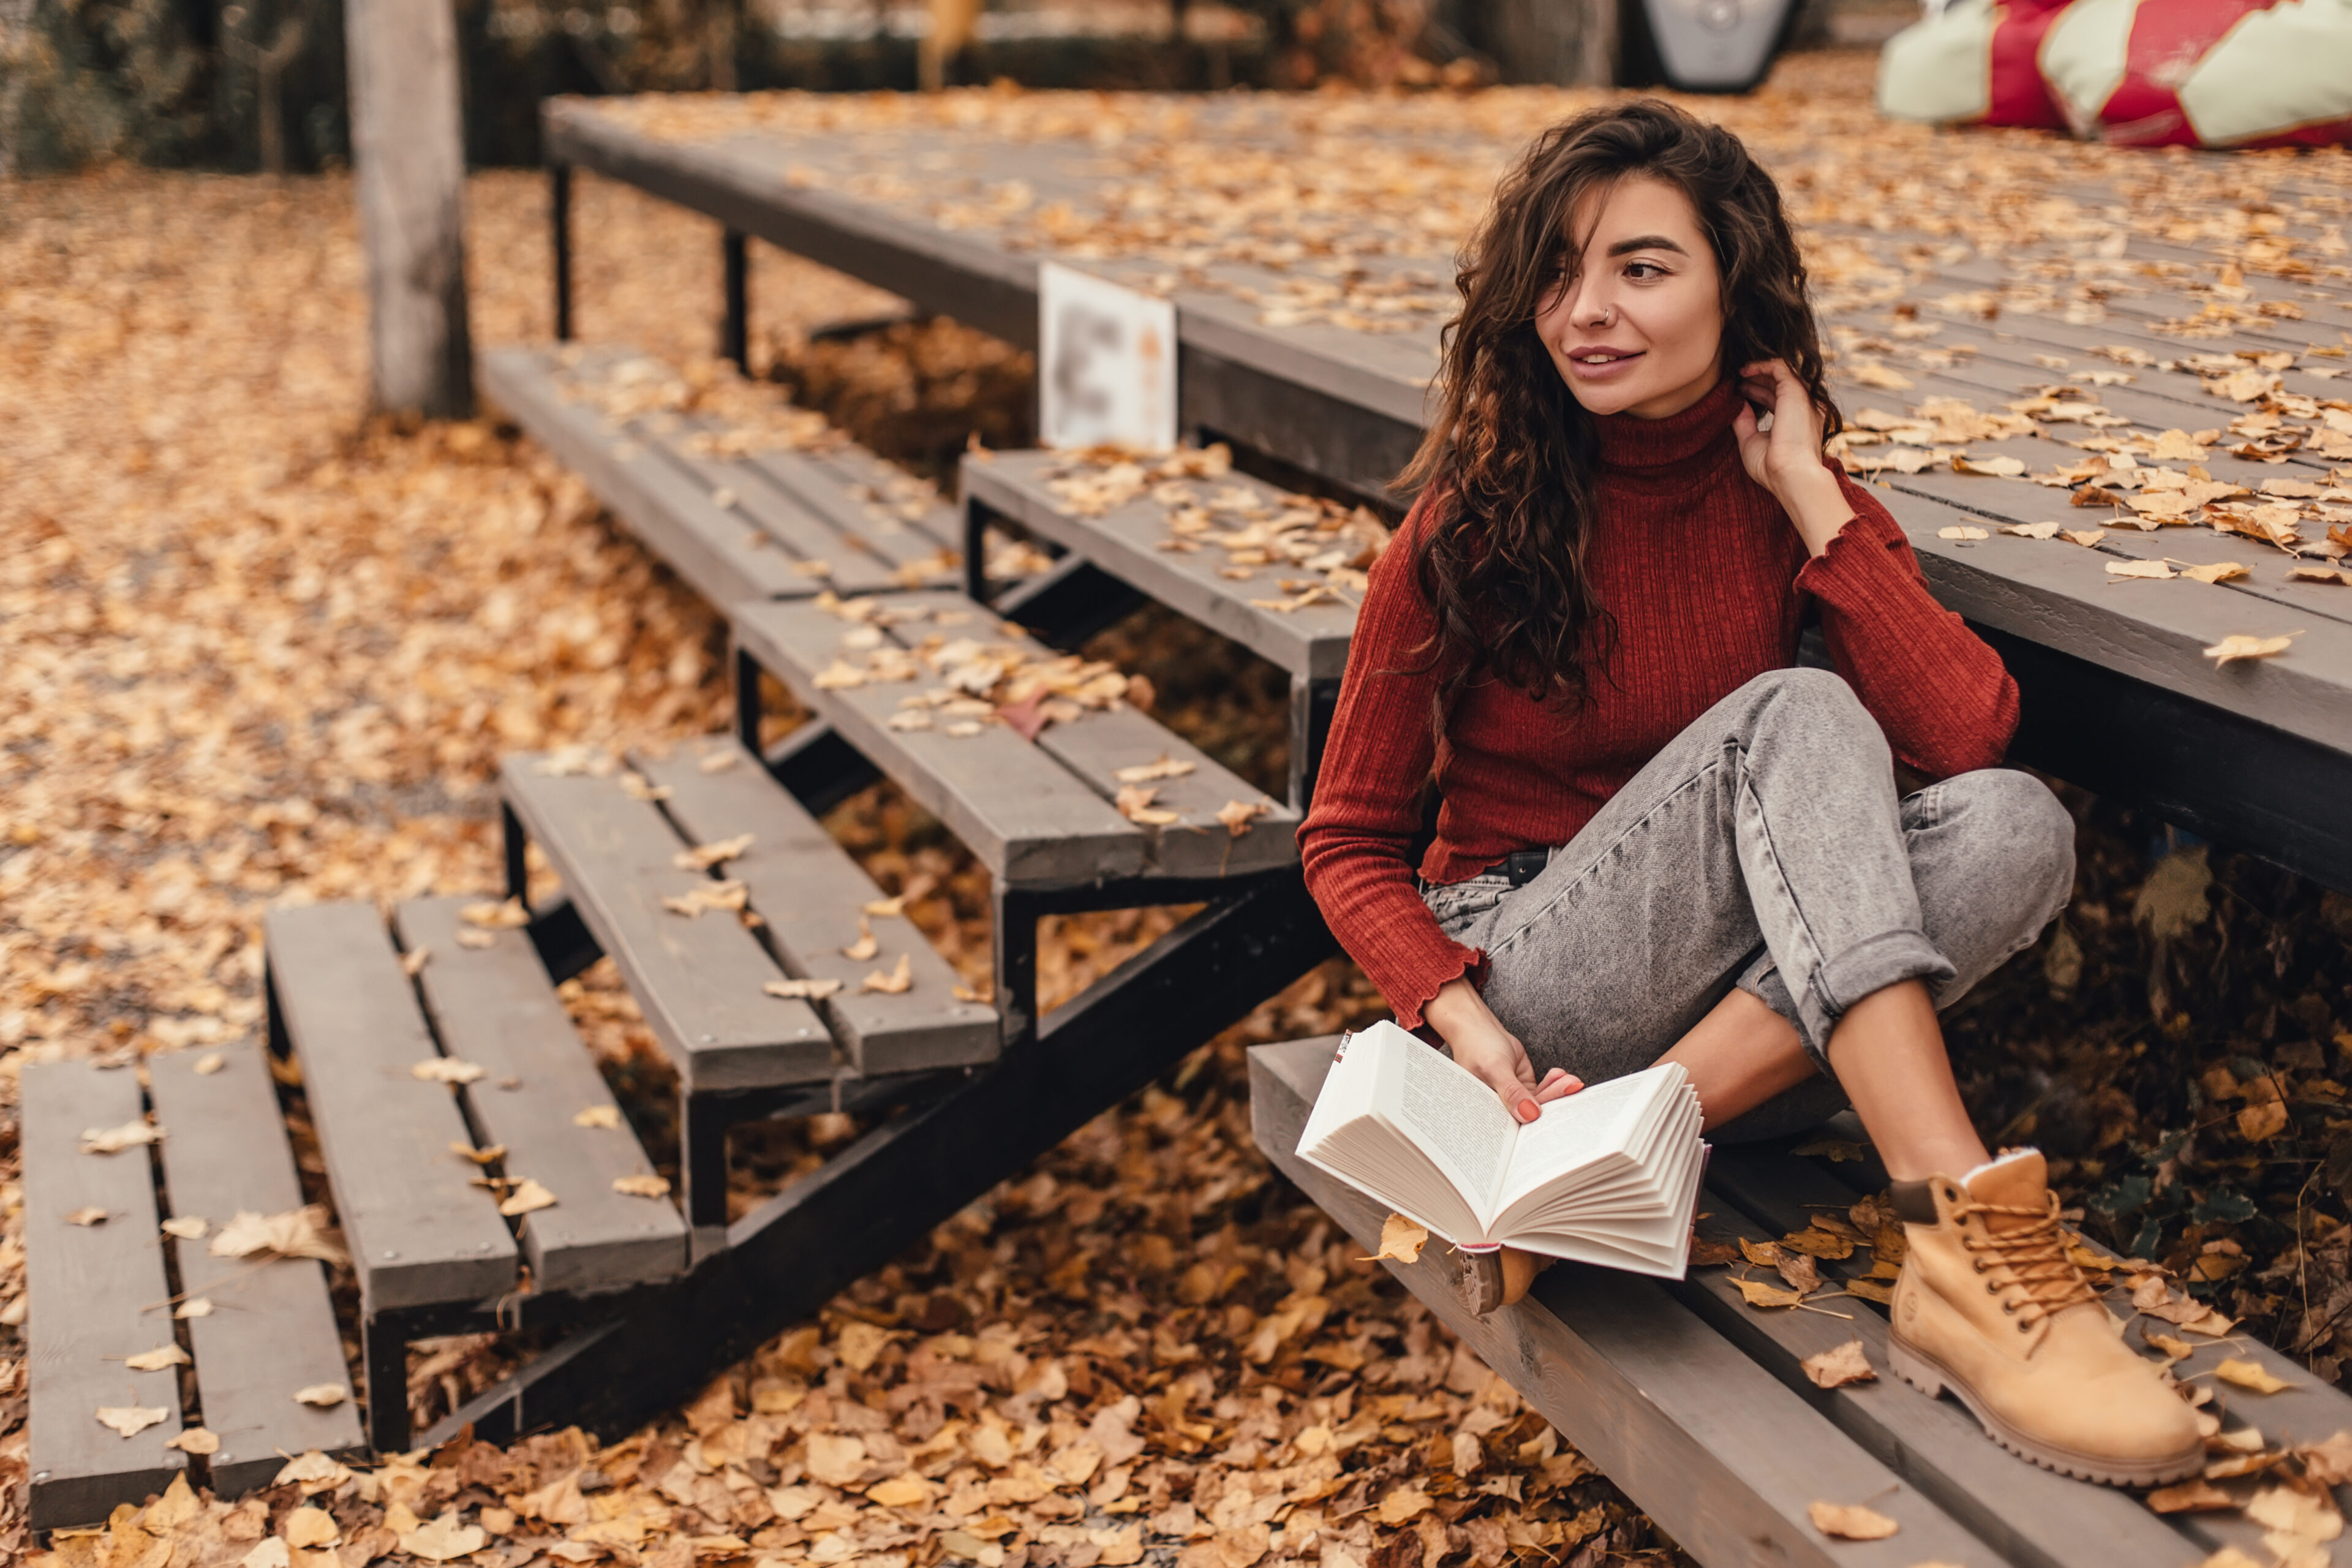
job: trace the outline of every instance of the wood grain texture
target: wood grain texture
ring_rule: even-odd
[[[593,408],[563,400],[542,352],[506,347],[483,355],[480,375],[485,395],[577,473],[654,552],[668,563],[709,603],[721,607],[744,598],[808,596],[821,590],[822,581],[796,571],[785,550],[747,544],[747,536],[768,537],[745,517],[716,506],[704,488],[636,437],[613,429]]]
[[[748,461],[773,482],[826,521],[829,526],[892,565],[900,588],[946,584],[957,574],[949,558],[958,546],[921,525],[940,510],[933,503],[915,507],[911,518],[885,499],[896,488],[908,484],[912,477],[868,454],[772,451],[754,454]]]
[[[1165,507],[1145,497],[1097,517],[1067,512],[1046,488],[1045,476],[1061,460],[1054,452],[1021,451],[965,458],[960,474],[967,505],[976,502],[1087,560],[1173,609],[1244,646],[1294,675],[1334,679],[1343,672],[1356,616],[1355,603],[1318,605],[1286,614],[1259,606],[1253,600],[1281,597],[1276,580],[1298,570],[1288,565],[1265,568],[1250,581],[1237,582],[1218,574],[1225,555],[1211,547],[1181,553],[1158,548],[1168,537]],[[1255,490],[1271,502],[1278,493],[1273,487],[1235,473],[1218,482]]]
[[[1995,1552],[1826,1420],[1818,1411],[1676,1302],[1654,1282],[1608,1270],[1561,1264],[1546,1272],[1528,1300],[1478,1319],[1465,1311],[1452,1285],[1453,1258],[1433,1243],[1416,1264],[1387,1267],[1681,1545],[1702,1562],[1906,1568],[1919,1563],[1992,1563]],[[1375,1201],[1297,1159],[1296,1143],[1330,1062],[1335,1039],[1322,1037],[1251,1049],[1253,1131],[1261,1152],[1369,1249],[1376,1243],[1385,1214]],[[1810,1501],[1863,1502],[1900,1523],[1898,1535],[1873,1542],[1832,1542],[1812,1528],[1806,1511]]]
[[[724,489],[733,493],[733,506],[785,547],[794,559],[797,570],[844,595],[875,592],[902,586],[891,563],[836,531],[830,523],[746,459],[705,458],[681,449],[675,440],[658,442],[656,448],[664,458],[714,492]]]
[[[901,697],[919,688],[919,682],[823,690],[814,679],[843,654],[841,640],[852,625],[807,605],[766,604],[739,605],[731,619],[738,644],[958,836],[1002,882],[1051,885],[1139,875],[1146,869],[1150,841],[1090,786],[1008,728],[990,722],[971,736],[949,736],[938,728],[903,732],[887,727]],[[997,623],[975,608],[967,634],[981,638],[994,637]]]
[[[266,947],[272,999],[301,1067],[306,1095],[367,1315],[394,1308],[483,1300],[512,1288],[518,1276],[514,1241],[488,1192],[470,1184],[477,1167],[450,1151],[471,1138],[450,1088],[413,1076],[415,1065],[441,1056],[384,925],[371,903],[340,902],[277,908],[267,916]]]
[[[732,741],[714,740],[683,745],[666,758],[635,758],[646,777],[672,792],[663,807],[688,841],[710,844],[751,834],[750,851],[727,864],[728,874],[744,881],[775,952],[794,976],[839,981],[842,990],[813,1004],[852,1066],[867,1076],[992,1062],[1000,1051],[999,1023],[993,1008],[953,994],[962,982],[908,919],[861,916],[861,910],[884,894],[813,816]],[[911,987],[898,995],[861,988],[866,975],[892,971],[901,954],[909,960]],[[863,917],[881,943],[871,960],[851,959],[843,951],[857,940]],[[735,761],[720,771],[704,772],[705,758],[723,753]]]
[[[268,1484],[289,1455],[314,1449],[340,1458],[366,1452],[356,1404],[349,1401],[327,1408],[298,1404],[292,1397],[299,1389],[326,1384],[348,1385],[349,1375],[324,1265],[311,1259],[283,1259],[263,1265],[211,1255],[211,1236],[242,1212],[274,1215],[300,1206],[304,1200],[262,1046],[243,1040],[225,1047],[160,1053],[147,1058],[156,1117],[173,1132],[159,1148],[173,1215],[206,1220],[207,1237],[171,1239],[183,1296],[208,1299],[215,1310],[186,1323],[205,1426],[222,1442],[208,1462],[213,1491],[226,1498]],[[209,1074],[197,1069],[215,1057],[221,1064]]]
[[[833,1074],[836,1058],[828,1031],[805,1002],[769,997],[761,987],[785,976],[735,913],[721,910],[687,918],[664,908],[661,900],[710,887],[712,879],[673,863],[686,845],[654,804],[629,798],[613,777],[556,776],[541,771],[543,757],[522,752],[501,759],[502,793],[560,877],[584,922],[614,962],[688,1094],[823,1080]]]
[[[520,1240],[538,1290],[604,1290],[668,1277],[686,1267],[686,1228],[672,1202],[614,1192],[615,1180],[655,1173],[523,931],[497,931],[487,948],[467,948],[457,940],[467,898],[409,900],[395,913],[395,931],[405,952],[426,955],[416,981],[445,1052],[486,1068],[483,1078],[459,1090],[480,1139],[507,1151],[501,1168],[509,1178],[534,1178],[557,1197],[557,1205],[521,1216]],[[614,1119],[611,1126],[581,1126],[577,1117],[598,1110]]]
[[[26,1065],[20,1079],[29,1423],[30,1525],[37,1530],[97,1522],[120,1502],[137,1503],[163,1489],[185,1468],[186,1457],[163,1446],[182,1429],[175,1371],[131,1373],[123,1358],[173,1342],[173,1336],[148,1148],[135,1145],[110,1155],[79,1152],[82,1131],[115,1128],[143,1116],[139,1079],[130,1067],[104,1070],[84,1061]],[[97,1422],[95,1410],[121,1405],[164,1409],[165,1420],[127,1439]],[[69,1224],[67,1215],[91,1206],[105,1211],[105,1222],[88,1226]]]

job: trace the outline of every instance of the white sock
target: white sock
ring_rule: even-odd
[[[1959,1180],[1962,1186],[1968,1186],[1979,1174],[2038,1152],[2030,1146],[2007,1150],[1992,1159],[1979,1164],[1965,1173]]]

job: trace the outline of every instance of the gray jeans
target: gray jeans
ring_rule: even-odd
[[[1843,1104],[1827,1070],[1826,1042],[1841,1015],[1862,997],[1901,980],[1923,978],[1942,1008],[2034,939],[2066,901],[2073,885],[2074,823],[2050,791],[2029,774],[2002,769],[1966,773],[1898,799],[1887,742],[1849,686],[1828,671],[1795,668],[1758,677],[1701,715],[1636,773],[1535,878],[1516,889],[1497,874],[1428,889],[1423,897],[1447,936],[1490,955],[1484,999],[1525,1046],[1538,1075],[1557,1066],[1595,1083],[1638,1069],[1664,1054],[1737,984],[1791,1021],[1824,1076],[1739,1119],[1735,1136],[1762,1136],[1816,1121]]]

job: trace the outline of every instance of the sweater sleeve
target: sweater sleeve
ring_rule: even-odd
[[[1841,471],[1839,480],[1855,513],[1821,556],[1807,561],[1794,584],[1820,605],[1825,638],[1833,663],[1885,731],[1897,762],[1935,780],[2000,763],[2019,720],[2018,689],[1996,653],[1931,595],[1902,526],[1875,497]]]
[[[1429,495],[1426,491],[1370,574],[1309,813],[1298,833],[1305,882],[1333,933],[1383,994],[1405,1029],[1420,1027],[1424,1005],[1444,984],[1465,973],[1483,975],[1485,954],[1447,939],[1416,890],[1410,846],[1421,826],[1417,805],[1436,754],[1429,717],[1437,673],[1418,668],[1435,623],[1414,582],[1411,557],[1428,523]]]

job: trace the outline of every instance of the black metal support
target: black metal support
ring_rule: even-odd
[[[502,800],[500,805],[505,888],[508,897],[522,901],[527,910],[529,906],[527,848],[528,833],[510,805]]]
[[[487,1434],[580,1424],[608,1436],[630,1430],[918,1239],[968,1202],[1173,1066],[1184,1054],[1336,950],[1329,933],[1295,870],[1263,878],[1171,932],[1064,1008],[1024,1047],[878,1125],[817,1171],[729,1227],[727,1248],[704,1259],[688,1275],[632,1298],[612,1320],[572,1336],[424,1435],[424,1442],[440,1442],[469,1420]]]
[[[962,503],[962,563],[965,595],[976,603],[985,605],[990,601],[990,588],[985,552],[985,531],[995,514],[977,501],[968,498]]]
[[[724,279],[724,308],[718,351],[719,357],[731,362],[746,375],[750,374],[749,350],[749,268],[747,235],[732,227],[723,231],[722,254]]]
[[[399,1453],[407,1448],[410,1425],[406,1392],[406,1337],[388,1314],[362,1320],[362,1333],[369,1441],[377,1453]]]
[[[1009,1054],[1029,1041],[1037,1025],[1036,988],[1037,922],[1042,910],[1036,895],[1020,889],[1008,889],[1000,883],[992,889],[992,900],[994,995],[992,1001],[1000,1016],[1003,1048]]]
[[[550,213],[552,267],[554,335],[558,341],[568,342],[573,338],[572,263],[571,221],[572,167],[569,163],[558,161],[550,163]]]
[[[1311,804],[1314,786],[1337,702],[1339,682],[1331,679],[1319,679],[1296,675],[1292,677],[1288,802],[1303,815]]]
[[[722,1227],[727,1224],[727,1129],[744,1115],[740,1096],[724,1094],[691,1094],[680,1090],[680,1162],[685,1215],[689,1228],[698,1232]]]
[[[754,757],[763,755],[761,730],[763,709],[761,689],[761,668],[753,657],[738,647],[733,654],[735,725],[739,744]]]
[[[1146,602],[1146,595],[1078,555],[1067,554],[1045,572],[1007,585],[991,607],[998,615],[1023,626],[1053,647],[1069,650],[1121,619]]]

